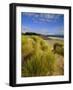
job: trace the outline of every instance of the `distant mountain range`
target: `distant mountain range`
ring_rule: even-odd
[[[48,35],[40,34],[32,32],[24,32],[26,33],[22,33],[22,35],[35,35],[47,37],[57,37],[64,38],[64,35],[60,35],[56,34],[57,35],[53,34],[55,35]]]

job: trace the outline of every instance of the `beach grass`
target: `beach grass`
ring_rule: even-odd
[[[52,39],[48,38],[48,40],[45,39],[40,36],[34,35],[22,35],[21,38],[21,45],[22,59],[22,63],[21,68],[22,68],[21,72],[21,76],[23,77],[27,77],[40,76],[53,76],[60,75],[64,75],[64,40],[56,39],[50,38]],[[57,44],[56,47],[57,48],[54,48],[55,44]]]

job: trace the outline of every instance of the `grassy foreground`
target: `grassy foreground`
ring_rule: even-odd
[[[52,40],[45,40],[39,36],[35,35],[22,35],[21,39],[22,41],[21,40],[22,44],[21,42],[22,48],[21,47],[22,55],[22,63],[21,67],[22,65],[21,75],[22,77],[26,77],[39,76],[48,76],[59,75],[63,75],[64,73],[64,59],[63,61],[64,57],[64,48],[63,41],[58,41],[56,40],[55,42]],[[55,44],[59,45],[55,47]],[[53,41],[54,43],[52,43]],[[54,47],[56,48],[53,48]]]

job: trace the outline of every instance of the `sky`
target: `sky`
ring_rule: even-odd
[[[64,15],[62,14],[58,14],[44,13],[34,13],[30,12],[32,13],[28,12],[22,12],[21,15],[21,23],[22,33],[29,32],[34,32],[39,34],[52,35],[64,35]]]

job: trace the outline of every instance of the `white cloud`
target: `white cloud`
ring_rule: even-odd
[[[23,15],[30,16],[31,18],[31,15],[34,22],[38,22],[38,21],[41,22],[50,22],[54,20],[54,21],[60,18],[61,15],[59,14],[54,14],[42,13],[30,13],[26,12],[28,13],[23,13]],[[35,20],[36,20],[37,21],[35,21]]]

